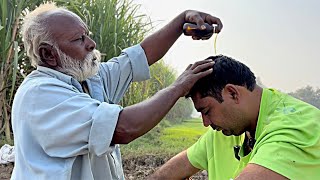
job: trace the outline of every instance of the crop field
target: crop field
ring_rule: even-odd
[[[123,163],[126,179],[145,179],[145,177],[151,174],[159,167],[167,161],[172,157],[183,150],[187,149],[190,146],[197,141],[198,138],[208,130],[208,128],[204,127],[202,123],[201,119],[188,119],[190,120],[185,120],[178,124],[171,124],[166,121],[162,122],[155,128],[143,136],[138,139],[127,145],[122,145],[121,150],[123,159]],[[207,179],[206,175],[200,172],[192,177],[192,179]]]

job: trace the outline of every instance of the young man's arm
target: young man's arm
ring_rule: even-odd
[[[269,169],[259,165],[255,164],[248,164],[240,174],[235,180],[271,180],[269,179],[276,180],[287,180],[287,178]]]
[[[154,180],[158,180],[166,179],[175,180],[188,178],[199,171],[199,169],[198,169],[193,166],[192,165],[188,159],[187,155],[187,151],[185,150],[172,158],[167,162],[158,170],[152,175],[147,179]]]

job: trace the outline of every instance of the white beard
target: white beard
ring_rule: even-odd
[[[78,81],[81,82],[93,76],[98,73],[101,58],[101,54],[98,50],[94,50],[85,56],[84,60],[82,60],[74,59],[67,55],[58,48],[57,47],[57,51],[60,58],[61,68],[59,65],[56,70],[65,74],[69,75],[74,78]]]

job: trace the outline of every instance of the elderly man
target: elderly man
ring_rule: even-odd
[[[210,179],[229,180],[235,178],[236,180],[303,179],[313,180],[320,178],[320,110],[313,106],[273,89],[263,89],[256,84],[255,76],[247,66],[226,56],[209,57],[214,60],[213,72],[197,82],[188,95],[192,98],[195,108],[202,114],[203,124],[212,127],[215,131],[210,130],[186,151],[182,152],[170,160],[149,179],[182,179],[190,176],[201,169],[206,169]]]
[[[204,22],[218,24],[217,32],[221,31],[222,25],[219,19],[207,14],[195,11],[186,11],[180,14],[166,26],[137,45],[124,50],[119,57],[114,58],[105,63],[99,63],[100,56],[95,43],[88,35],[89,31],[85,23],[75,14],[63,8],[59,8],[52,4],[45,4],[36,9],[25,17],[22,31],[26,51],[36,69],[26,78],[17,91],[13,104],[12,115],[16,152],[15,166],[13,172],[12,179],[81,179],[85,180],[96,179],[124,179],[119,148],[118,144],[126,144],[146,133],[160,121],[179,98],[185,96],[197,80],[211,73],[213,61],[209,60],[200,61],[188,67],[184,73],[169,87],[160,91],[153,97],[145,101],[129,107],[123,108],[117,104],[132,81],[139,81],[147,79],[150,75],[148,65],[152,65],[163,56],[182,33],[182,25],[186,22],[193,22],[203,29]]]

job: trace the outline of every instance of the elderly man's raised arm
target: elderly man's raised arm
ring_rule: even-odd
[[[191,22],[197,24],[200,29],[205,23],[211,24],[209,25],[216,24],[217,26],[216,30],[217,34],[222,28],[222,24],[219,18],[210,15],[205,13],[191,10],[187,10],[180,14],[175,18],[168,24],[158,31],[151,35],[141,42],[141,45],[145,52],[148,60],[148,64],[151,65],[163,57],[173,44],[180,36],[182,34],[183,24],[187,22]]]

